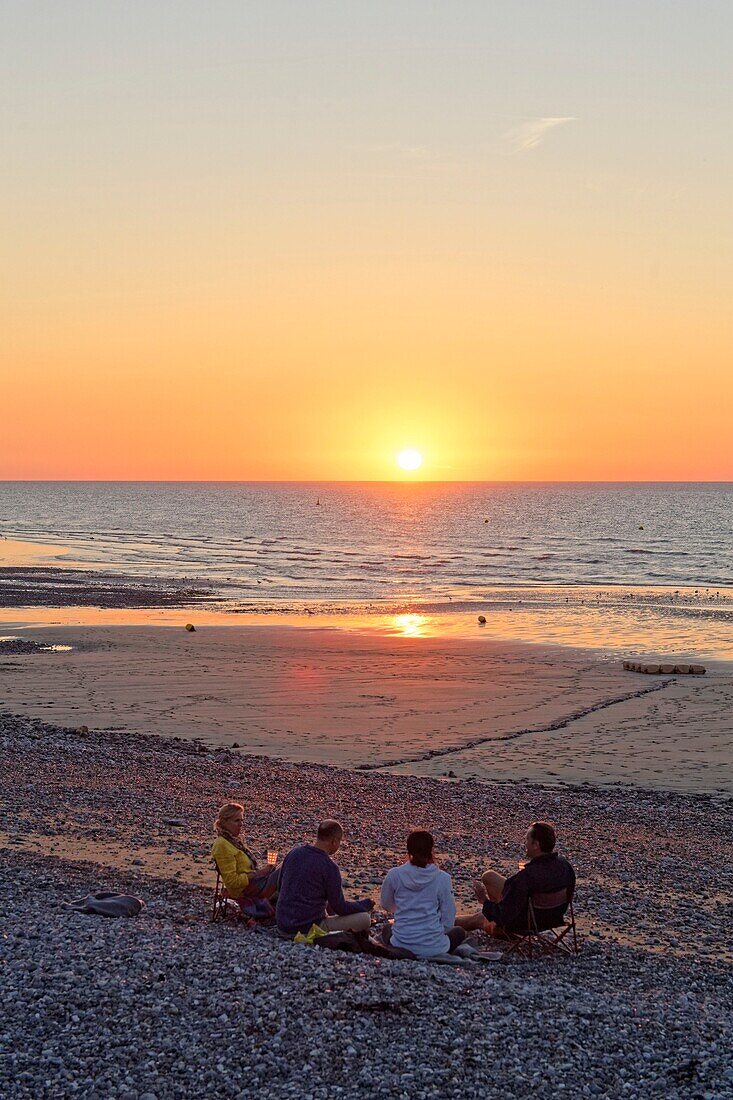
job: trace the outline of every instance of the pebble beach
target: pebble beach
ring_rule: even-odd
[[[70,729],[6,712],[0,719],[2,778],[3,1003],[0,1093],[11,1098],[76,1096],[161,1100],[188,1095],[327,1099],[334,1096],[496,1098],[532,1091],[554,1096],[722,1098],[733,1096],[733,984],[729,930],[733,909],[733,880],[725,854],[731,801],[724,796],[621,789],[483,783],[354,771],[305,762],[293,763],[203,744],[112,729]],[[429,827],[435,834],[442,864],[452,875],[460,912],[471,909],[470,879],[489,865],[509,874],[516,866],[526,823],[539,816],[556,822],[561,848],[578,869],[577,917],[582,951],[574,958],[469,963],[458,968],[346,955],[278,941],[270,932],[229,921],[209,924],[213,876],[208,854],[215,807],[226,798],[246,804],[245,834],[256,851],[275,846],[282,852],[312,834],[318,818],[335,813],[347,831],[339,858],[348,894],[377,897],[381,878],[402,857],[401,844],[411,826]],[[139,918],[112,920],[72,912],[65,903],[100,889],[134,893],[146,902]]]

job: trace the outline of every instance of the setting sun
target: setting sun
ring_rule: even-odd
[[[420,452],[415,449],[408,448],[400,452],[396,457],[397,464],[403,471],[415,471],[423,464],[423,458]]]

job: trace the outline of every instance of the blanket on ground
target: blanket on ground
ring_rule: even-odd
[[[68,903],[68,908],[78,912],[113,917],[129,917],[138,915],[143,908],[145,903],[139,898],[129,895],[101,892],[103,893],[90,894],[76,901]]]

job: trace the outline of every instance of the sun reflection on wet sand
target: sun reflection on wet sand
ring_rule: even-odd
[[[404,613],[392,616],[391,619],[393,625],[392,630],[387,632],[392,633],[405,637],[422,637],[429,636],[435,633],[434,629],[431,630],[430,620],[428,616],[412,613]]]
[[[186,608],[17,607],[0,609],[0,624],[10,631],[31,627],[100,626],[155,626],[180,629],[190,620],[199,630],[211,627],[323,630],[384,636],[415,643],[448,638],[478,642],[497,640],[577,648],[641,658],[670,654],[676,658],[733,660],[733,592],[725,589],[716,603],[699,601],[693,594],[617,590],[606,594],[586,589],[535,593],[532,603],[526,593],[504,591],[491,593],[483,606],[439,612],[409,608],[381,612],[378,608],[293,611],[243,612],[203,605]],[[486,624],[479,624],[478,614],[485,615]]]

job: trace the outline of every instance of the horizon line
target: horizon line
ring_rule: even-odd
[[[241,478],[221,479],[215,478],[201,479],[175,478],[4,478],[0,478],[0,484],[99,484],[220,485],[379,485],[733,485],[733,479],[479,479],[441,479],[413,478],[376,479],[253,479]]]

